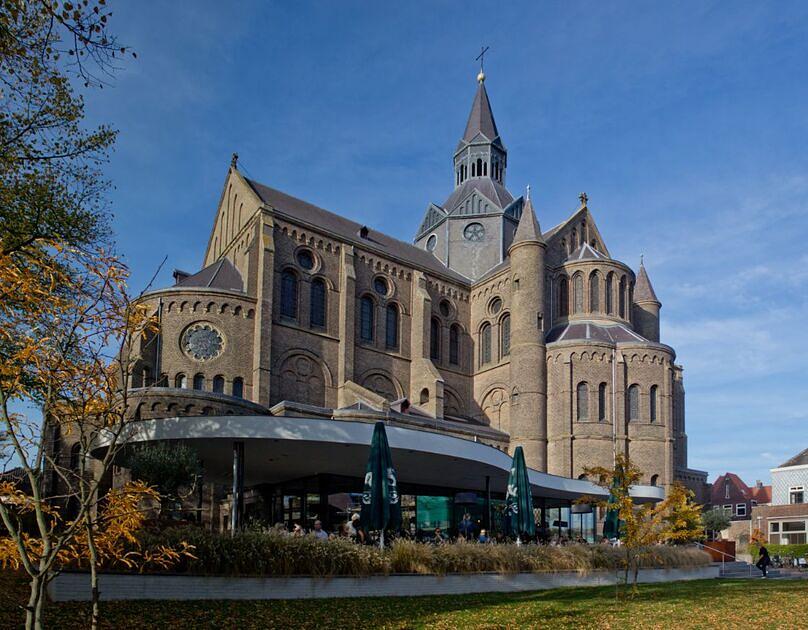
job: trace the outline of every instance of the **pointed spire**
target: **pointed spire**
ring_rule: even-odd
[[[525,200],[520,220],[517,227],[511,247],[523,242],[531,242],[544,243],[541,230],[529,195]]]
[[[478,77],[479,82],[478,87],[464,133],[463,140],[470,142],[478,133],[482,133],[485,137],[492,141],[499,136],[491,108],[490,102],[484,84],[484,75],[481,73],[482,78]]]
[[[634,291],[634,302],[638,303],[645,302],[655,302],[660,303],[655,293],[643,263],[641,259],[641,262]]]

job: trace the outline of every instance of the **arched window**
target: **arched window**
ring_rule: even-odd
[[[282,273],[281,282],[281,316],[295,319],[297,318],[298,298],[298,283],[296,275],[290,270],[287,270]]]
[[[237,377],[233,379],[232,386],[232,394],[234,397],[243,398],[244,390],[244,383],[242,377]]]
[[[632,281],[629,285],[628,296],[628,300],[629,310],[634,301],[634,284],[636,284]],[[630,312],[629,315],[631,314]]]
[[[596,271],[590,274],[589,283],[589,308],[590,312],[596,313],[600,311],[599,292],[600,292],[599,281],[599,276]]]
[[[483,163],[481,158],[478,158],[476,164],[477,175],[480,176],[482,175],[482,167]]]
[[[316,278],[311,282],[310,293],[310,326],[324,328],[326,323],[326,288],[325,281],[320,278]]]
[[[659,475],[657,474],[655,474],[651,476],[650,483],[651,486],[657,486],[658,484],[658,479]]]
[[[606,418],[606,400],[607,384],[603,382],[599,384],[598,393],[598,422],[604,422]]]
[[[362,341],[371,342],[374,338],[374,309],[375,305],[373,300],[367,296],[363,296],[360,301],[360,337]]]
[[[588,398],[589,394],[588,389],[588,384],[585,382],[580,382],[577,387],[576,394],[577,392],[577,417],[578,421],[584,421],[588,419]]]
[[[510,314],[505,314],[500,321],[500,354],[502,358],[510,354],[511,333]]]
[[[437,318],[432,318],[430,324],[430,358],[434,360],[439,360],[441,352],[440,327],[440,322]]]
[[[613,275],[614,275],[611,271],[606,278],[605,287],[605,291],[606,313],[611,315],[613,312]]]
[[[628,420],[639,420],[639,386],[635,384],[629,387],[628,394]]]
[[[577,273],[573,278],[573,290],[574,294],[573,307],[573,313],[581,313],[583,310],[583,277],[581,273]]]
[[[457,324],[453,324],[450,328],[449,337],[449,361],[451,365],[459,365],[459,345],[460,329]]]
[[[626,277],[622,276],[620,280],[619,287],[619,316],[624,319],[626,315]]]
[[[204,374],[198,373],[193,377],[193,390],[204,390],[204,385],[205,379]]]
[[[224,393],[224,387],[225,381],[223,376],[218,375],[213,378],[213,387],[212,391],[215,393]]]
[[[569,311],[569,306],[568,283],[566,278],[562,277],[559,282],[559,316],[567,316]]]
[[[187,378],[184,373],[180,373],[175,376],[175,388],[187,388]]]
[[[420,393],[419,404],[425,404],[429,402],[429,389],[427,388],[423,388]]]
[[[491,353],[492,333],[490,324],[486,323],[480,330],[480,365],[488,364],[491,360]]]
[[[399,336],[398,327],[399,329],[399,311],[397,305],[391,303],[386,306],[386,321],[385,340],[387,348],[397,348],[399,344],[398,340]]]
[[[654,384],[650,389],[650,422],[655,422],[657,419],[657,400],[658,386]]]
[[[471,163],[471,176],[474,177],[475,177],[476,173],[476,164],[473,160]]]

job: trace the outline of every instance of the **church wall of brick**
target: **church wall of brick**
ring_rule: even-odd
[[[204,389],[211,391],[214,377],[223,376],[225,394],[232,391],[233,378],[241,378],[244,382],[244,397],[249,398],[252,384],[250,358],[253,341],[252,332],[255,313],[255,303],[251,298],[223,291],[199,289],[177,288],[153,293],[145,300],[154,313],[158,312],[160,300],[162,304],[160,320],[161,328],[159,368],[165,379],[161,380],[150,369],[157,363],[151,358],[146,364],[150,372],[147,378],[143,378],[142,368],[136,365],[133,386],[162,382],[169,386],[174,386],[181,375],[185,375],[187,387],[191,389],[195,375],[202,374],[204,379]],[[182,334],[190,325],[209,323],[223,334],[223,347],[220,355],[208,361],[199,362],[187,355],[181,347]],[[147,356],[156,349],[158,343],[147,338],[140,340],[141,347],[139,354]]]

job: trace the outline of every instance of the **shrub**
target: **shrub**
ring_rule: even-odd
[[[563,547],[549,547],[533,545],[484,545],[462,542],[437,546],[405,540],[396,540],[389,549],[382,551],[376,547],[359,545],[344,539],[321,541],[312,536],[290,537],[271,531],[246,531],[235,536],[214,533],[192,526],[184,526],[140,535],[144,545],[175,545],[182,540],[194,546],[194,558],[183,558],[172,571],[191,574],[249,576],[356,576],[395,573],[416,574],[547,572],[574,570],[583,573],[594,570],[623,568],[625,558],[623,549],[600,545],[571,545]],[[662,568],[709,565],[709,555],[695,548],[668,546],[656,546],[643,549],[638,557],[642,568]]]
[[[783,545],[775,544],[765,545],[769,552],[770,556],[778,556],[791,559],[796,558],[808,558],[808,544]],[[759,544],[750,544],[748,549],[753,558],[758,557],[759,548]]]

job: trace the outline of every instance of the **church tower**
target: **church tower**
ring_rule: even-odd
[[[511,430],[511,450],[520,444],[523,448],[528,466],[538,470],[547,470],[547,394],[546,349],[544,337],[544,300],[545,254],[546,246],[531,201],[528,196],[514,238],[509,250],[512,281],[512,314],[510,380],[513,390],[510,424]]]
[[[481,71],[477,78],[478,86],[464,131],[453,155],[453,191],[442,205],[430,204],[415,239],[416,246],[428,250],[445,265],[473,281],[504,260],[521,216],[524,198],[515,199],[505,186],[507,163],[507,151],[498,132],[485,84],[485,74]]]

